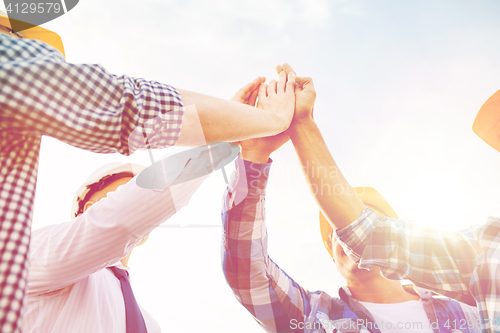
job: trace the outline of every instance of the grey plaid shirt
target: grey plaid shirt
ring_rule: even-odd
[[[0,34],[0,208],[1,212],[0,237],[0,332],[20,332],[21,315],[27,275],[27,258],[37,174],[38,157],[42,135],[49,135],[76,147],[99,153],[119,153],[127,155],[140,147],[164,148],[175,144],[180,134],[184,109],[180,96],[174,87],[163,84],[125,76],[112,75],[99,65],[78,65],[67,63],[59,51],[37,40],[15,39]],[[147,136],[149,143],[143,139]]]

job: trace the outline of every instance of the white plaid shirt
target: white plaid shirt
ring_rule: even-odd
[[[123,76],[112,75],[99,65],[78,65],[67,63],[59,51],[37,40],[11,38],[0,34],[0,208],[1,212],[0,237],[0,332],[20,332],[21,315],[27,275],[27,260],[41,136],[48,135],[77,147],[99,153],[121,153],[127,155],[145,144],[142,133],[149,139],[148,146],[162,148],[174,145],[180,133],[184,108],[180,97],[175,88],[164,84]],[[133,138],[135,142],[128,141]]]

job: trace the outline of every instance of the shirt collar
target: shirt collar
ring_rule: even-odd
[[[422,288],[418,288],[416,287],[412,284],[411,284],[402,285],[406,292],[410,293],[414,293],[420,297],[420,299],[424,300],[428,300],[433,297],[432,296],[432,292],[428,290]],[[339,294],[343,299],[342,295],[346,295],[343,297],[352,298],[352,294],[347,286],[344,286],[339,289]],[[343,298],[344,302],[346,301]]]
[[[116,268],[122,269],[126,271],[130,274],[130,271],[131,273],[130,267],[126,267],[122,265],[122,264],[120,260],[119,261],[113,264],[114,265],[107,266],[110,267],[118,267]]]

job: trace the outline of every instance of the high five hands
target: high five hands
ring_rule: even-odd
[[[309,77],[296,77],[295,80],[296,84],[294,89],[295,95],[295,110],[294,117],[292,121],[292,126],[297,124],[305,120],[313,119],[313,115],[314,105],[316,97],[316,92],[313,84],[313,80]],[[287,75],[295,74],[292,68],[289,64],[285,63],[285,64],[276,66],[276,71],[279,73],[283,71],[287,73]]]
[[[265,84],[265,77],[258,77],[254,80],[239,90],[231,100],[264,109],[276,101],[280,95],[287,94],[293,89],[295,96],[295,104],[294,115],[291,126],[298,126],[304,121],[313,118],[313,111],[316,94],[313,83],[311,78],[305,77],[297,77],[291,66],[286,64],[276,66],[276,70],[279,75],[279,81],[272,80],[267,84]],[[286,131],[274,136],[246,140],[237,142],[241,148],[242,159],[262,163],[267,163],[270,154],[286,143],[290,139]]]

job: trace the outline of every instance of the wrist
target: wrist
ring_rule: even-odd
[[[274,112],[272,113],[270,112],[271,117],[273,117],[273,121],[277,126],[277,130],[275,134],[278,134],[288,129],[291,124],[293,120],[293,113],[289,114],[287,114],[283,112]]]
[[[308,116],[309,117],[298,118],[294,118],[287,132],[289,134],[290,138],[305,128],[308,128],[314,125],[315,125],[314,119]]]
[[[268,163],[270,154],[264,153],[260,151],[252,150],[244,150],[242,149],[241,153],[241,157],[245,160],[249,161],[250,162],[254,162],[263,164],[264,163]]]

